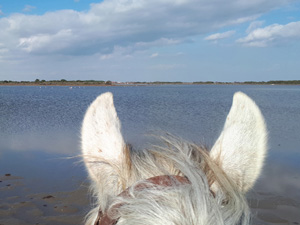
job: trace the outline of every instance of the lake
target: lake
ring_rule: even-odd
[[[72,224],[76,220],[80,220],[88,209],[89,199],[84,194],[88,186],[87,175],[80,159],[80,132],[83,116],[89,104],[100,94],[109,91],[113,93],[116,108],[122,124],[122,130],[126,141],[130,143],[136,148],[144,148],[151,140],[148,134],[152,134],[158,131],[166,131],[196,143],[202,143],[211,147],[221,131],[230,108],[233,94],[238,91],[242,91],[251,97],[260,108],[266,120],[269,136],[269,152],[262,176],[249,196],[250,205],[253,210],[255,224],[300,224],[300,90],[300,86],[223,85],[166,85],[164,86],[125,86],[96,87],[8,86],[0,86],[0,220],[0,224],[31,224],[37,221],[41,224]],[[76,199],[76,204],[71,200],[79,193],[83,196],[80,200]],[[64,196],[69,198],[68,202],[64,202]]]

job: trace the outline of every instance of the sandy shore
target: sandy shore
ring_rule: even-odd
[[[89,199],[87,195],[87,185],[80,185],[77,190],[66,192],[44,193],[27,193],[31,191],[24,186],[23,177],[19,177],[8,174],[5,175],[0,177],[0,225],[33,225],[31,224],[40,225],[50,225],[55,224],[59,225],[72,224],[83,224],[84,217],[89,208]]]
[[[89,209],[89,199],[87,184],[80,184],[76,190],[66,192],[44,193],[30,193],[30,189],[24,185],[24,178],[8,174],[0,175],[0,225],[52,225],[83,224],[84,217]],[[290,199],[265,193],[251,193],[248,198],[250,206],[252,210],[253,220],[253,224],[258,225],[268,225],[272,224],[281,225],[295,225],[300,224],[300,205],[299,200]]]

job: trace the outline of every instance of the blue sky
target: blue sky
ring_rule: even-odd
[[[37,14],[41,15],[47,12],[55,11],[59,10],[70,9],[81,11],[87,10],[90,8],[90,4],[92,3],[96,3],[98,1],[90,0],[83,0],[79,1],[69,0],[55,0],[51,1],[31,0],[25,0],[27,1],[19,0],[1,0],[1,3],[0,1],[2,12],[6,15],[8,15],[14,13],[18,13]]]
[[[84,0],[57,0],[49,1],[27,0],[0,0],[0,80],[64,79],[71,80],[86,79],[124,81],[248,81],[289,80],[300,80],[300,1],[286,0],[214,0],[106,0],[102,1]]]

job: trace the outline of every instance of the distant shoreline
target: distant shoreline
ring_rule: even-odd
[[[63,80],[59,80],[49,81],[41,80],[41,81],[37,79],[36,81],[0,81],[0,86],[141,86],[164,85],[300,85],[300,80],[288,80],[284,81],[280,80],[263,82],[248,81],[244,82],[214,82],[210,81],[204,82],[162,82],[158,81],[154,82],[120,82],[106,81],[84,80],[71,81]]]

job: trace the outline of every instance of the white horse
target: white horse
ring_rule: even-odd
[[[267,148],[267,133],[264,119],[257,105],[245,94],[239,92],[234,95],[232,106],[228,115],[222,132],[210,151],[204,148],[167,134],[161,138],[163,145],[154,147],[148,150],[134,151],[125,143],[121,133],[121,125],[114,106],[112,93],[104,93],[95,100],[88,109],[84,118],[82,129],[82,151],[85,164],[92,182],[92,190],[97,200],[96,207],[87,215],[86,224],[112,225],[110,224],[127,225],[221,225],[250,224],[250,215],[245,193],[253,186],[261,171]]]

